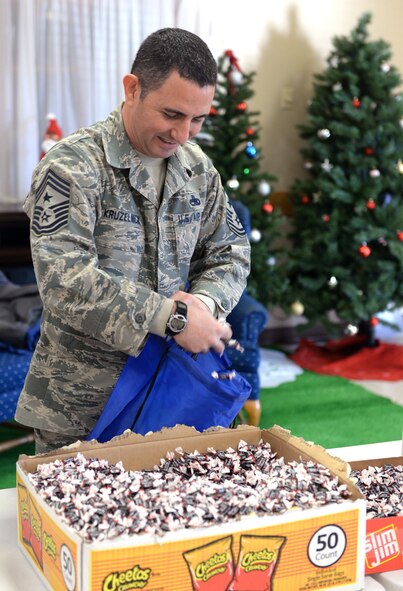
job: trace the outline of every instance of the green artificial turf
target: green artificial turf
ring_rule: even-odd
[[[16,486],[16,463],[20,454],[34,455],[35,443],[31,442],[0,452],[0,489],[13,488]],[[15,429],[9,426],[1,425],[0,428],[0,443],[13,438],[20,438],[27,434],[23,431]]]
[[[402,439],[403,407],[394,403],[342,378],[325,376],[306,371],[291,382],[285,383],[271,389],[262,389],[260,398],[262,406],[261,427],[266,428],[276,424],[290,431],[294,435],[302,437],[306,440],[330,448],[397,440]]]

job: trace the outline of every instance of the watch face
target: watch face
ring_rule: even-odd
[[[179,332],[183,331],[186,326],[187,322],[186,318],[184,316],[176,314],[176,315],[171,316],[169,324],[171,329],[175,332]]]

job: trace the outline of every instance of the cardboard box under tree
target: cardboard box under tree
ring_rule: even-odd
[[[228,583],[221,590],[216,573],[226,543],[235,569],[243,539],[253,540],[255,545],[248,554],[248,568],[257,571],[253,591],[310,591],[332,589],[356,591],[364,587],[365,500],[347,476],[347,464],[331,456],[322,448],[308,443],[277,426],[263,431],[254,427],[242,426],[237,429],[215,429],[200,433],[191,428],[179,426],[143,437],[129,433],[101,445],[93,441],[40,456],[21,456],[17,464],[19,545],[49,589],[75,591],[127,591],[138,589],[151,591],[225,591]],[[109,541],[87,542],[63,522],[35,491],[26,474],[35,471],[38,465],[73,456],[79,452],[87,458],[103,458],[114,464],[121,461],[127,470],[152,469],[167,452],[180,447],[187,452],[205,452],[212,447],[217,450],[236,449],[240,440],[257,445],[261,439],[270,443],[273,450],[287,461],[312,460],[327,467],[351,491],[351,499],[317,508],[304,510],[294,509],[279,515],[253,517],[208,527],[170,532],[162,537],[148,534],[127,536]],[[271,555],[265,548],[272,537],[285,539],[274,569],[266,569]],[[196,579],[190,575],[189,555],[196,560]]]
[[[366,520],[365,570],[367,575],[401,569],[403,568],[403,516],[392,516],[394,517],[372,518]],[[387,464],[395,466],[399,466],[403,465],[403,457],[396,457],[392,458],[388,458],[358,461],[350,462],[351,469],[360,471],[370,466],[377,467],[381,467]]]

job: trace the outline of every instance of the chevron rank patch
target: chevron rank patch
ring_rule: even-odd
[[[54,171],[49,170],[38,188],[36,193],[34,213],[32,223],[32,229],[36,235],[50,235],[67,225],[69,210],[69,183],[54,172]]]
[[[227,224],[233,233],[239,236],[243,236],[246,234],[245,230],[240,221],[232,205],[229,202],[227,205]]]

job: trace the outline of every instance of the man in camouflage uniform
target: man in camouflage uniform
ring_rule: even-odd
[[[220,321],[233,309],[245,287],[249,266],[249,245],[244,231],[224,192],[218,172],[199,147],[189,141],[200,129],[213,100],[217,73],[215,60],[204,42],[197,35],[178,29],[163,29],[149,36],[140,47],[130,73],[124,77],[125,102],[105,120],[57,142],[36,168],[25,208],[31,220],[31,246],[35,270],[43,306],[41,333],[18,405],[16,420],[35,429],[37,453],[85,438],[95,425],[129,355],[139,355],[149,333],[172,336],[181,347],[194,353],[213,349],[221,353],[232,333],[228,324]],[[178,309],[186,317],[178,331],[173,333],[167,328]]]

